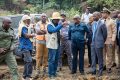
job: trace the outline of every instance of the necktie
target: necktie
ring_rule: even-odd
[[[97,23],[95,22],[93,29],[93,41],[95,37],[95,33],[97,28]]]

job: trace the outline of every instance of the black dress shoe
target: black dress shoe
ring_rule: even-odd
[[[88,74],[96,75],[96,72],[89,71],[89,72],[86,73]]]
[[[81,71],[80,74],[83,75],[85,74],[84,71]]]
[[[104,66],[103,69],[104,72],[106,70],[106,66]]]
[[[102,73],[100,73],[99,72],[98,77],[101,77],[102,75]]]
[[[107,73],[111,73],[112,71],[110,67],[107,71]]]
[[[4,78],[5,74],[0,74],[0,80]]]
[[[77,72],[73,71],[69,74],[77,74],[75,73]]]
[[[91,63],[90,65],[89,63],[88,68],[91,67]]]
[[[90,74],[95,75],[96,75],[96,72],[93,72]]]
[[[116,67],[116,69],[120,69],[120,67]]]
[[[113,63],[111,67],[116,67],[116,63]]]

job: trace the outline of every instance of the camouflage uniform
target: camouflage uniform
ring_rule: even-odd
[[[72,54],[71,47],[71,43],[68,39],[68,35],[69,25],[67,26],[62,28],[61,31],[60,36],[61,34],[61,42],[60,49],[59,53],[60,51],[59,55],[59,59],[58,64],[61,69],[62,67],[62,55],[65,53],[66,54],[68,58],[68,63],[70,71],[72,68],[71,69],[72,65]]]
[[[12,75],[12,80],[18,80],[19,79],[18,72],[17,63],[14,55],[13,54],[12,49],[13,49],[11,45],[12,45],[14,34],[14,32],[12,28],[11,28],[7,31],[5,31],[2,27],[1,25],[0,27],[0,48],[3,48],[8,49],[5,54],[0,55],[0,63],[3,61],[5,61],[9,68]]]

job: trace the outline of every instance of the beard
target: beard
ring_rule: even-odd
[[[43,18],[42,23],[46,23],[46,20],[44,19]]]

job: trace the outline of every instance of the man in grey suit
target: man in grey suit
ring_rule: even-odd
[[[93,75],[96,75],[96,56],[97,54],[99,68],[98,77],[102,76],[103,68],[103,50],[104,44],[106,40],[107,36],[107,31],[106,26],[100,19],[100,13],[99,12],[95,12],[93,13],[94,21],[92,28],[93,32],[91,47],[91,54],[92,62],[91,69],[92,67],[91,72]]]

